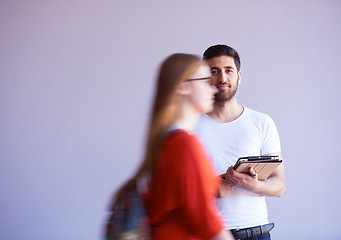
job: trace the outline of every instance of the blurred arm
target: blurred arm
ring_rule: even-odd
[[[232,234],[229,230],[222,230],[219,234],[212,238],[210,239],[213,240],[233,240],[235,239]]]

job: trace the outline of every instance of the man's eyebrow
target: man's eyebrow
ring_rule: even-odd
[[[223,68],[234,69],[234,67],[232,66],[226,66]]]
[[[227,69],[236,69],[232,66],[225,66],[222,68]],[[215,69],[213,70],[218,69],[219,70],[221,68],[215,67],[211,67],[212,70]]]

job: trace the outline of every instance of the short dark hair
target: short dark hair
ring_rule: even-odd
[[[233,57],[234,61],[238,71],[240,71],[241,65],[240,58],[238,52],[230,46],[218,44],[219,45],[214,45],[208,48],[203,54],[203,59],[205,60],[209,60],[216,57],[223,56],[228,56]]]

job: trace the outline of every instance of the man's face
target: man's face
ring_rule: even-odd
[[[208,60],[208,64],[211,70],[212,75],[213,79],[213,84],[217,86],[218,92],[215,96],[215,101],[228,101],[235,97],[235,96],[241,76],[241,72],[237,70],[233,57],[227,56],[219,56]]]

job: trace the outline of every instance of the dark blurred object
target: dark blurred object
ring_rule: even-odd
[[[116,199],[115,199],[111,210],[111,214],[108,221],[106,225],[106,231],[105,235],[107,240],[146,240],[151,239],[151,234],[150,230],[148,217],[146,213],[145,206],[143,200],[140,195],[137,188],[137,181],[131,179],[116,195]]]

